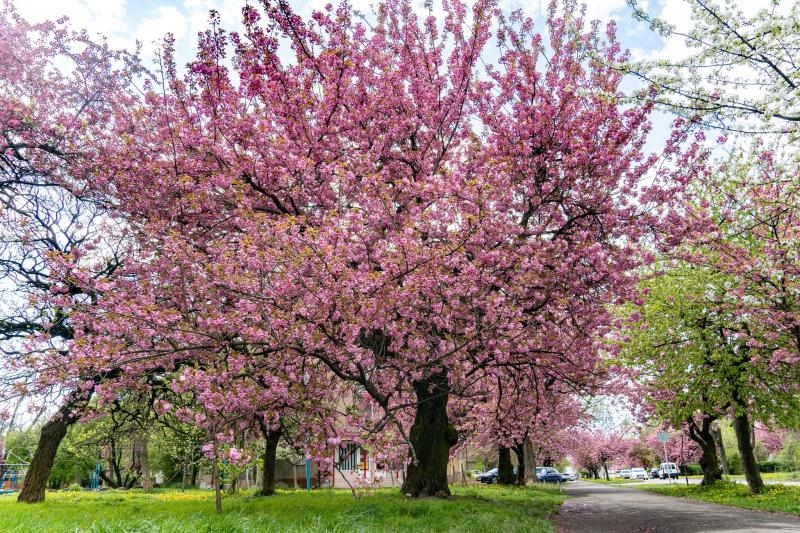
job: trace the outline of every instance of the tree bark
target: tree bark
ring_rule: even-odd
[[[513,447],[513,451],[514,451],[518,461],[518,469],[516,479],[516,484],[520,486],[525,486],[526,482],[526,473],[525,450],[525,446],[524,441],[520,443],[516,443]]]
[[[214,458],[212,465],[212,482],[214,487],[215,493],[215,507],[217,514],[222,512],[221,485],[220,484],[220,479],[218,463],[218,459]]]
[[[447,405],[449,393],[449,385],[446,371],[442,371],[413,383],[416,395],[416,410],[414,423],[410,431],[411,460],[401,489],[403,493],[412,497],[429,496],[446,497],[450,495],[447,477],[447,469],[450,448],[458,442],[458,435],[453,425],[448,422]]]
[[[261,416],[257,417],[263,435],[265,440],[265,450],[263,458],[262,477],[261,490],[260,494],[266,496],[270,496],[275,494],[275,485],[276,481],[275,474],[277,449],[282,430],[279,428],[276,430],[270,430],[268,426]]]
[[[134,436],[133,447],[133,462],[132,471],[138,472],[141,486],[144,491],[152,490],[152,481],[149,470],[148,443],[148,435],[141,433]]]
[[[733,423],[744,473],[746,479],[751,493],[756,494],[760,493],[765,486],[758,470],[751,438],[751,426],[748,415],[743,412],[735,417]]]
[[[68,399],[55,415],[43,426],[37,447],[26,474],[24,486],[17,499],[19,502],[36,503],[44,501],[47,482],[50,474],[59,445],[65,436],[70,425],[77,420],[72,411],[80,407],[80,400],[74,399]]]
[[[526,484],[530,482],[534,483],[538,481],[536,475],[536,453],[531,437],[527,435],[523,443],[524,457],[524,483]]]
[[[721,464],[722,474],[725,475],[730,475],[730,471],[727,458],[724,444],[722,438],[722,433],[719,425],[719,421],[715,421],[711,427],[711,432],[717,447],[718,458]]]
[[[687,421],[689,426],[689,437],[700,446],[702,453],[700,460],[700,465],[703,471],[703,476],[702,485],[709,486],[720,480],[722,476],[717,455],[717,449],[711,428],[714,418],[705,415],[700,425],[698,425],[693,417],[689,417]]]
[[[499,446],[498,475],[498,484],[509,485],[515,484],[514,483],[513,465],[511,459],[511,449],[504,446]]]

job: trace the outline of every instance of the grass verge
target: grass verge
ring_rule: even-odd
[[[761,476],[764,481],[800,481],[800,472],[776,472],[772,473],[761,473]],[[732,475],[727,477],[731,479],[745,481],[745,475]]]
[[[247,495],[225,496],[222,514],[214,512],[213,492],[209,491],[159,490],[146,494],[140,491],[74,492],[48,493],[45,503],[32,505],[16,503],[15,495],[0,495],[0,531],[5,533],[108,532],[212,532],[219,533],[250,532],[371,532],[419,531],[430,532],[465,531],[551,532],[554,528],[548,518],[565,498],[558,489],[549,487],[511,488],[493,486],[451,487],[455,496],[447,500],[431,499],[406,500],[397,489],[381,490],[357,500],[347,490],[319,490],[308,493],[285,491],[268,498]]]
[[[800,487],[781,485],[767,485],[762,493],[757,495],[751,495],[747,486],[730,481],[722,481],[710,487],[705,487],[697,485],[643,485],[637,488],[655,493],[704,501],[742,508],[800,515]]]

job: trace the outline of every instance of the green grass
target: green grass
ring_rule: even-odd
[[[32,505],[16,503],[14,495],[0,496],[0,531],[6,533],[107,532],[189,532],[193,533],[276,532],[353,532],[396,531],[432,532],[459,531],[550,532],[554,528],[547,518],[565,498],[557,488],[544,487],[526,488],[509,488],[493,486],[451,487],[455,496],[446,500],[432,498],[407,500],[395,489],[380,490],[357,500],[346,490],[285,491],[268,498],[246,495],[226,496],[223,501],[223,514],[214,512],[214,496],[212,491],[159,490],[144,495],[141,491],[73,492],[48,493],[44,503]]]
[[[756,495],[750,495],[747,485],[740,484],[730,481],[723,481],[711,487],[704,487],[697,485],[663,485],[659,486],[651,485],[644,485],[638,488],[645,491],[661,494],[705,501],[736,507],[766,511],[800,515],[800,487],[781,485],[767,485],[763,493]]]
[[[800,481],[800,472],[776,472],[772,473],[761,473],[761,476],[764,481]],[[727,476],[731,479],[740,480],[744,481],[745,478],[744,475],[733,475],[731,476]]]

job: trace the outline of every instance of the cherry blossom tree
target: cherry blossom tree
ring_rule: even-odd
[[[0,331],[2,382],[0,401],[31,402],[46,406],[55,401],[62,405],[42,429],[41,441],[32,461],[20,499],[24,501],[41,501],[57,446],[88,400],[92,391],[75,387],[75,382],[53,367],[49,354],[60,352],[67,358],[74,333],[71,312],[74,305],[94,298],[82,280],[63,275],[65,271],[54,265],[54,260],[80,271],[90,279],[102,278],[114,273],[123,251],[116,228],[104,225],[101,207],[83,198],[70,188],[72,173],[82,174],[90,165],[84,153],[96,130],[108,127],[111,117],[109,97],[125,99],[127,86],[141,71],[134,56],[109,49],[104,43],[90,40],[85,34],[72,32],[62,23],[28,24],[17,15],[9,1],[0,6],[0,34],[5,45],[0,53],[0,236],[0,275],[3,281],[3,303]],[[97,377],[96,369],[85,376],[92,384]]]
[[[331,378],[363,392],[382,412],[377,429],[391,424],[409,447],[409,463],[402,492],[414,496],[447,495],[446,463],[459,434],[448,410],[450,395],[472,395],[483,381],[539,390],[518,376],[535,376],[578,389],[591,389],[613,320],[610,305],[635,297],[635,269],[643,260],[637,243],[657,221],[657,206],[687,182],[703,159],[695,148],[680,152],[685,136],[677,131],[661,155],[644,155],[650,105],[620,107],[620,64],[627,60],[614,39],[614,28],[584,23],[573,1],[550,5],[546,39],[519,13],[505,18],[492,2],[445,3],[443,19],[419,18],[408,2],[397,0],[381,5],[371,26],[359,19],[347,3],[301,19],[285,1],[243,7],[244,34],[226,34],[215,15],[198,42],[198,57],[181,76],[173,62],[170,37],[165,41],[161,81],[145,84],[142,98],[116,98],[107,105],[110,127],[91,130],[91,143],[81,147],[81,164],[64,169],[54,153],[43,159],[63,183],[92,196],[133,239],[123,264],[110,276],[90,276],[91,269],[56,257],[54,268],[94,297],[70,317],[75,326],[68,352],[48,352],[48,364],[63,367],[63,375],[38,375],[41,386],[61,384],[108,403],[128,388],[147,386],[145,377],[178,372],[181,391],[197,393],[199,408],[217,413],[258,413],[287,401],[286,390],[301,382],[326,387]],[[496,22],[499,63],[485,66],[484,52]],[[281,43],[288,43],[294,57],[287,62],[278,54]]]
[[[507,374],[506,382],[495,383],[496,391],[485,388],[474,396],[458,398],[451,407],[457,420],[462,420],[458,427],[460,432],[468,434],[470,442],[484,448],[500,447],[500,461],[498,482],[524,484],[536,481],[535,466],[543,464],[547,467],[568,453],[572,444],[572,432],[588,419],[585,407],[586,401],[570,385],[551,377],[547,378],[536,372],[525,374],[519,372]],[[513,480],[511,452],[517,457],[518,476]],[[507,461],[502,460],[505,453]]]
[[[572,455],[580,468],[584,468],[597,477],[601,470],[606,480],[610,479],[608,469],[618,460],[624,457],[631,444],[631,439],[620,432],[608,433],[596,428],[591,430],[584,429],[576,433],[573,446]]]

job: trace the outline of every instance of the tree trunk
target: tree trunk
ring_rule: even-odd
[[[759,473],[752,444],[749,418],[747,414],[743,412],[734,418],[734,428],[736,435],[737,443],[744,472],[750,491],[753,495],[759,493],[764,489],[764,484]]]
[[[276,482],[275,475],[277,448],[281,434],[281,428],[271,431],[266,423],[261,416],[257,417],[263,435],[265,440],[265,450],[263,458],[261,495],[268,496],[275,494],[275,484]]]
[[[450,495],[447,477],[447,469],[450,448],[458,442],[457,430],[448,422],[447,405],[449,393],[449,385],[446,371],[442,371],[429,377],[413,383],[416,395],[416,410],[414,423],[410,431],[411,460],[401,489],[403,493],[412,497],[429,496],[446,497]]]
[[[720,470],[716,444],[712,433],[711,426],[714,420],[712,417],[704,416],[700,425],[697,424],[693,417],[688,417],[689,432],[690,438],[700,446],[702,453],[700,460],[700,465],[703,471],[703,476],[702,485],[709,486],[721,479],[722,475]]]
[[[149,468],[148,445],[148,435],[141,433],[135,436],[133,444],[133,465],[132,470],[139,473],[140,482],[142,489],[146,492],[153,489]]]
[[[525,474],[526,466],[525,459],[524,440],[522,443],[518,443],[513,446],[513,451],[514,451],[518,461],[518,467],[516,479],[516,484],[520,486],[525,486],[526,482],[526,472]]]
[[[498,477],[498,484],[509,485],[515,484],[514,483],[513,465],[511,459],[511,449],[504,446],[499,446]]]
[[[536,471],[536,454],[531,437],[527,435],[523,443],[524,457],[524,483],[526,484],[530,482],[534,483],[537,482]]]
[[[72,405],[65,405],[42,427],[39,442],[26,474],[24,486],[17,499],[19,502],[36,503],[44,501],[47,482],[52,468],[57,450],[66,434],[68,427],[76,420],[68,415]]]
[[[719,421],[715,421],[711,427],[711,432],[717,447],[718,458],[721,464],[722,474],[725,475],[730,475],[729,465],[727,460],[725,448],[722,438],[722,433],[719,425]]]
[[[214,458],[212,466],[212,482],[214,487],[215,493],[215,508],[217,513],[222,513],[222,506],[221,489],[219,471],[218,462],[217,458]]]

